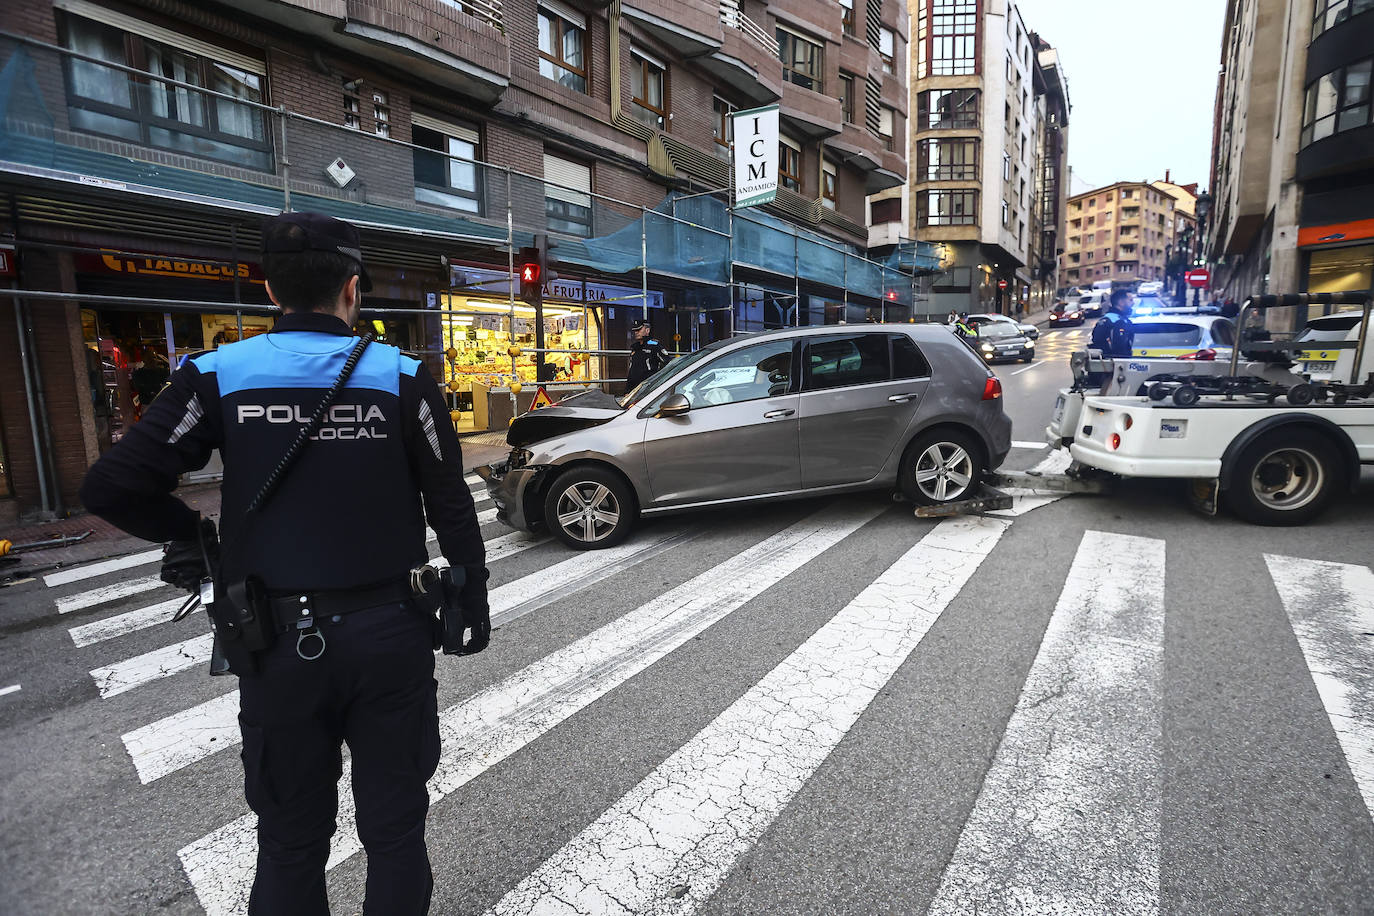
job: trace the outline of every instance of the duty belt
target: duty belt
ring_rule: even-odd
[[[415,594],[408,579],[400,579],[375,586],[352,589],[325,590],[270,597],[270,605],[277,634],[300,628],[301,622],[322,620],[389,604],[395,604],[414,598]]]

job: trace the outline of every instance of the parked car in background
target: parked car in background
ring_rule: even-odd
[[[1107,298],[1110,294],[1110,290],[1105,292],[1101,290],[1094,290],[1084,295],[1079,301],[1078,305],[1083,318],[1088,319],[1098,318],[1105,312]]]
[[[506,437],[511,450],[506,460],[478,468],[497,507],[498,519],[516,529],[545,529],[573,548],[607,548],[624,539],[640,516],[735,503],[894,488],[916,503],[935,504],[972,497],[984,473],[1000,465],[1011,446],[1011,421],[1003,411],[1000,384],[967,343],[940,325],[888,324],[843,331],[831,326],[771,331],[720,341],[673,361],[618,400],[595,391],[515,418]]]
[[[1049,327],[1057,327],[1067,325],[1080,326],[1085,322],[1082,310],[1077,303],[1072,304],[1062,301],[1055,304],[1049,311]]]
[[[1136,296],[1150,296],[1161,297],[1163,292],[1163,281],[1144,281],[1136,288]]]
[[[1350,383],[1357,353],[1355,347],[1359,339],[1363,319],[1360,311],[1347,311],[1309,319],[1294,341],[1304,345],[1297,358],[1301,371],[1314,381]],[[1355,381],[1363,381],[1374,369],[1374,353],[1366,352],[1359,372],[1355,374]],[[1334,348],[1328,345],[1337,343],[1344,345]]]

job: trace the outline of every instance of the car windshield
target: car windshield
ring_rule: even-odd
[[[1347,332],[1361,323],[1361,317],[1358,313],[1353,315],[1325,318],[1308,324],[1296,338],[1297,342],[1311,341],[1317,342],[1342,341],[1346,339]]]
[[[652,374],[618,400],[619,407],[627,409],[656,387],[669,376],[702,360],[718,350],[723,346],[731,342],[728,338],[686,355],[671,360],[656,372]]]
[[[1202,338],[1202,329],[1195,325],[1180,323],[1138,323],[1134,324],[1134,346],[1139,347],[1193,347],[1198,345]]]
[[[981,325],[978,329],[979,338],[996,338],[1021,336],[1022,332],[1018,326],[1013,323],[998,321],[991,321]]]

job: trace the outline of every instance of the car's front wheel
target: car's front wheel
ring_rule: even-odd
[[[624,540],[634,523],[637,514],[631,490],[618,475],[604,468],[588,465],[567,469],[554,479],[544,498],[544,518],[547,529],[565,544],[576,549],[593,549],[613,546]]]
[[[899,486],[905,498],[922,505],[934,505],[972,498],[976,493],[984,471],[981,449],[971,436],[959,431],[942,429],[921,434],[909,445],[903,457],[899,471]]]

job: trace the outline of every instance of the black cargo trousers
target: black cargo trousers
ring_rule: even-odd
[[[427,913],[433,885],[424,836],[429,801],[426,784],[436,770],[440,751],[431,628],[411,603],[402,601],[317,621],[327,645],[322,656],[310,662],[299,656],[295,632],[283,633],[259,659],[257,672],[240,676],[242,749],[247,802],[258,817],[259,854],[248,910],[252,916],[312,916],[329,913],[324,873],[336,824],[342,743],[350,747],[357,832],[368,858],[365,915]],[[303,647],[304,655],[315,655],[319,642],[309,637]]]

